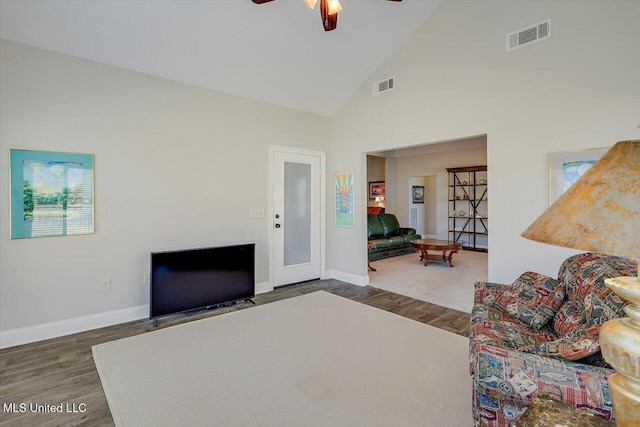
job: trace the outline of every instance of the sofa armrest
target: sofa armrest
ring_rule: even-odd
[[[402,235],[413,235],[417,234],[417,231],[413,228],[400,227],[399,230],[399,234]]]
[[[547,394],[572,406],[585,409],[606,419],[613,418],[613,410],[608,387],[607,379],[614,371],[610,369],[561,360],[519,351],[496,347],[480,342],[471,343],[471,370],[475,392],[503,402],[509,402],[518,407],[529,406],[538,394]]]
[[[482,290],[499,292],[506,288],[510,287],[517,283],[523,282],[529,284],[535,284],[536,281],[542,281],[546,280],[557,281],[557,280],[543,274],[529,271],[527,271],[521,275],[511,284],[503,284],[488,282],[476,282],[474,285],[474,291],[477,292]]]
[[[496,297],[498,293],[504,290],[509,288],[509,285],[495,283],[489,282],[474,282],[474,304],[481,304],[491,306]]]

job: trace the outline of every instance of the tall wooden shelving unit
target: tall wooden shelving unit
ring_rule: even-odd
[[[487,165],[453,168],[447,168],[449,179],[448,201],[449,205],[449,242],[461,241],[464,249],[484,252],[488,252],[488,223],[487,210],[488,196]]]

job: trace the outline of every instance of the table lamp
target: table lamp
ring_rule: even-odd
[[[525,238],[564,247],[636,259],[640,259],[640,140],[618,142],[533,223],[521,234]],[[603,357],[617,371],[608,378],[617,426],[640,426],[640,271],[637,277],[621,277],[606,279],[605,283],[614,293],[631,302],[625,308],[625,313],[631,317],[606,321],[600,330],[600,344]]]

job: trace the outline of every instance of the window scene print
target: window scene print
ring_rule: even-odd
[[[93,175],[93,155],[17,150],[11,150],[11,210],[11,238],[23,238],[88,234],[94,232]]]

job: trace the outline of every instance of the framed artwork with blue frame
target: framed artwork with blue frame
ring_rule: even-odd
[[[12,239],[90,234],[94,233],[94,160],[92,154],[84,154],[10,149],[10,191],[11,203],[10,225]]]
[[[549,153],[549,201],[551,205],[592,166],[607,152],[610,147],[599,147],[601,148],[555,152]]]

